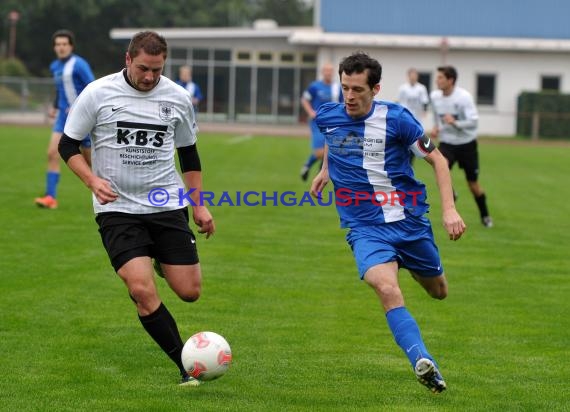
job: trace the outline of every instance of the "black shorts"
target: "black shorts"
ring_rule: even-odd
[[[474,140],[468,143],[459,145],[455,145],[444,143],[440,143],[439,150],[448,161],[449,169],[452,168],[456,161],[463,170],[464,170],[467,181],[471,182],[475,182],[478,180],[479,170],[477,140]]]
[[[162,263],[177,265],[192,265],[199,262],[194,234],[188,225],[188,210],[184,208],[179,210],[148,214],[133,214],[117,212],[107,212],[98,214],[95,219],[99,226],[99,231],[105,248],[115,271],[119,270],[124,264],[135,257],[148,256],[156,259]]]

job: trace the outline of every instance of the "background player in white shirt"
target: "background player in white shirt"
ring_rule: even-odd
[[[427,105],[429,104],[429,98],[427,88],[422,84],[418,82],[418,73],[415,68],[410,68],[407,73],[408,81],[400,86],[398,93],[397,102],[408,109],[421,124],[425,117]],[[412,165],[415,158],[414,153],[410,153],[410,158]]]
[[[486,227],[493,227],[493,221],[488,210],[485,193],[478,181],[479,169],[479,163],[477,141],[478,113],[471,94],[464,89],[456,86],[457,72],[453,66],[440,66],[438,70],[436,81],[438,89],[431,93],[431,101],[434,114],[434,126],[431,133],[432,138],[439,138],[440,143],[439,149],[448,161],[450,170],[456,161],[464,171],[469,188],[474,197],[479,210],[482,224]]]
[[[126,285],[129,293],[136,306],[140,321],[147,332],[180,369],[183,384],[196,385],[200,382],[189,377],[185,371],[180,358],[183,343],[174,319],[159,297],[154,279],[152,257],[161,263],[159,268],[173,291],[184,301],[191,302],[199,298],[201,290],[201,272],[194,235],[188,226],[188,211],[186,201],[192,205],[193,219],[207,238],[215,232],[214,221],[208,209],[199,203],[202,186],[201,166],[196,146],[196,126],[190,94],[180,86],[162,75],[167,53],[167,44],[163,37],[154,32],[147,31],[136,34],[130,42],[126,56],[126,68],[121,72],[109,75],[90,84],[75,102],[70,112],[59,147],[59,152],[70,168],[93,193],[93,203],[102,240],[114,268]],[[92,170],[79,153],[79,142],[88,132],[92,136]],[[174,151],[177,151],[184,179],[183,183],[175,167]],[[184,183],[195,191],[185,196],[181,196]]]
[[[426,108],[429,103],[429,98],[427,88],[422,84],[418,82],[418,71],[414,68],[410,68],[407,73],[408,77],[408,81],[399,87],[397,102],[401,104],[405,107],[421,122],[425,116]]]

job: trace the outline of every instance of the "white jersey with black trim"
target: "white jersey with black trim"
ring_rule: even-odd
[[[121,212],[135,214],[148,214],[187,207],[179,197],[180,189],[184,190],[184,184],[175,166],[175,149],[195,144],[197,129],[190,94],[174,82],[163,76],[152,90],[145,92],[136,90],[127,81],[123,71],[99,79],[89,84],[74,102],[65,125],[64,133],[71,138],[81,141],[89,132],[92,140],[92,166],[94,174],[108,181],[119,198],[115,201],[102,206],[93,195],[94,213],[109,212]]]
[[[399,89],[397,101],[406,108],[420,121],[425,107],[429,102],[428,92],[425,86],[418,82],[414,84],[406,83],[401,85]]]
[[[475,140],[477,136],[478,116],[478,112],[470,93],[459,87],[455,87],[450,95],[445,96],[441,90],[436,90],[431,93],[431,102],[434,113],[434,122],[439,128],[439,141],[445,143],[455,145],[465,144]],[[455,124],[445,124],[442,120],[445,114],[451,114],[455,119]]]

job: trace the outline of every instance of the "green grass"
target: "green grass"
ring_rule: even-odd
[[[392,339],[374,293],[360,281],[333,207],[211,207],[218,228],[214,238],[198,242],[204,277],[203,297],[193,305],[182,302],[158,279],[161,296],[177,320],[184,339],[201,330],[212,330],[225,336],[232,347],[235,360],[225,377],[197,388],[178,388],[176,368],[142,330],[123,284],[113,272],[103,248],[94,222],[89,191],[65,168],[59,189],[60,209],[50,211],[37,209],[31,200],[43,191],[46,147],[49,135],[47,128],[0,127],[2,158],[0,219],[1,291],[0,351],[2,358],[0,380],[0,411],[380,411],[566,411],[570,400],[568,357],[570,321],[568,253],[570,221],[569,146],[550,146],[495,144],[487,140],[481,143],[482,179],[496,227],[489,230],[480,225],[477,211],[459,170],[454,171],[459,209],[469,227],[466,236],[458,242],[447,241],[442,228],[433,174],[426,162],[416,161],[417,174],[430,186],[432,207],[431,218],[450,283],[450,296],[444,301],[432,300],[404,271],[400,275],[407,306],[418,321],[427,346],[439,362],[450,390],[437,397],[417,384],[406,359]],[[296,174],[308,151],[308,141],[300,139],[257,137],[247,140],[226,135],[201,135],[199,145],[204,171],[205,189],[218,193],[254,190],[302,192],[307,189]]]

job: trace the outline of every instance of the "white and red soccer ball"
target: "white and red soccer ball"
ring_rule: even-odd
[[[181,358],[184,367],[189,375],[196,379],[203,381],[209,381],[221,377],[228,369],[232,360],[231,348],[225,338],[216,333],[206,331],[197,333],[190,337],[183,347]]]

